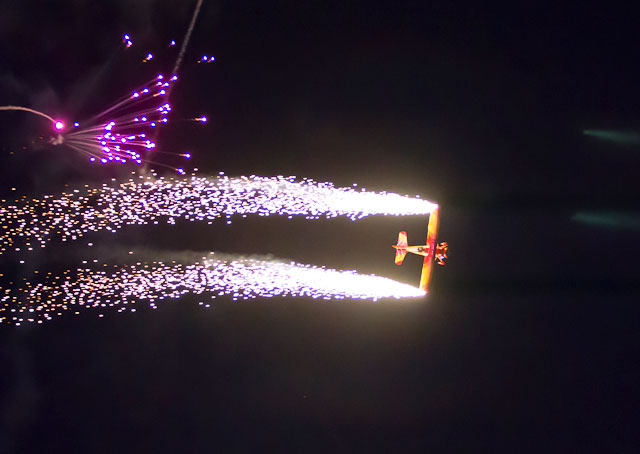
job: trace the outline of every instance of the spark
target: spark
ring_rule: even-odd
[[[174,225],[177,219],[210,222],[225,217],[230,224],[232,215],[285,216],[303,216],[307,219],[331,218],[344,216],[354,220],[373,215],[425,215],[437,208],[437,204],[422,199],[384,192],[372,192],[350,188],[336,188],[332,183],[318,183],[309,179],[296,181],[295,177],[262,177],[256,176],[231,178],[221,175],[215,178],[198,177],[170,178],[139,177],[117,184],[92,188],[88,186],[57,196],[44,196],[38,199],[24,199],[0,204],[0,254],[19,248],[45,247],[50,240],[76,241],[87,233],[106,230],[113,233],[128,225],[145,225],[163,219]]]
[[[203,0],[198,0],[197,2],[188,27],[184,37],[174,65],[171,72],[173,75],[171,81],[177,80],[177,76],[190,40],[191,35],[194,29],[196,21],[199,15]],[[148,165],[151,161],[146,161],[142,167],[141,172],[144,175],[148,174]],[[166,93],[166,99],[169,100],[171,94],[172,86],[168,86]]]
[[[325,300],[357,299],[377,301],[382,298],[414,298],[424,296],[425,292],[412,286],[379,276],[358,274],[354,271],[341,271],[291,262],[287,263],[271,260],[239,258],[226,258],[220,259],[210,256],[190,264],[156,261],[114,266],[115,271],[95,270],[87,267],[66,271],[58,276],[46,275],[42,282],[31,282],[25,277],[18,288],[0,289],[0,322],[18,325],[25,323],[42,323],[70,311],[78,314],[80,310],[96,310],[100,316],[111,307],[119,312],[130,311],[135,312],[135,303],[142,300],[148,301],[150,308],[157,309],[157,301],[178,298],[189,293],[197,295],[208,294],[213,299],[222,296],[231,298],[235,301],[271,297],[306,297]]]
[[[85,122],[81,128],[78,122],[73,123],[74,129],[58,135],[48,140],[51,145],[65,145],[74,150],[87,156],[90,162],[102,164],[121,163],[119,164],[134,163],[140,165],[145,164],[142,173],[147,174],[147,164],[154,164],[174,170],[180,174],[186,173],[181,169],[153,161],[151,151],[155,154],[161,153],[184,157],[184,155],[157,150],[156,141],[147,139],[144,131],[169,123],[168,117],[171,107],[168,101],[172,84],[178,80],[177,73],[201,6],[202,0],[198,1],[171,76],[167,79],[161,74],[144,85],[132,91],[130,95],[124,97],[102,112]],[[52,123],[55,131],[62,132],[66,124],[42,112],[26,107],[8,105],[0,107],[0,111],[25,111],[44,117]],[[133,44],[130,34],[124,34],[122,39],[127,48]],[[150,51],[142,61],[147,62],[153,59],[153,55]],[[152,105],[158,100],[155,98],[165,98],[161,105]],[[206,118],[202,117],[196,121],[206,122]],[[175,45],[175,40],[171,40],[171,46]]]
[[[157,143],[147,138],[147,131],[169,122],[168,116],[172,109],[170,104],[164,100],[158,102],[166,93],[166,89],[178,79],[175,75],[167,79],[163,74],[158,74],[153,79],[131,91],[130,94],[87,121],[80,127],[79,123],[74,123],[75,128],[62,136],[60,141],[79,153],[87,155],[90,161],[102,164],[118,163],[123,164],[130,162],[140,165],[144,162],[153,162],[152,152],[157,155]],[[179,153],[162,153],[180,156]],[[176,169],[167,165],[155,163],[159,165]]]

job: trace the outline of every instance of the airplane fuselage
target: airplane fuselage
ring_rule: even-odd
[[[429,246],[427,245],[410,246],[400,247],[396,245],[392,245],[395,249],[399,249],[404,250],[407,252],[412,253],[417,255],[426,256],[424,257],[431,255]]]

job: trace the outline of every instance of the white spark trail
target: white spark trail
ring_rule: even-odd
[[[102,311],[108,308],[117,308],[118,312],[136,310],[132,307],[137,301],[146,300],[152,308],[157,309],[156,302],[170,298],[177,298],[189,293],[197,295],[206,294],[213,299],[219,296],[230,296],[233,300],[293,296],[327,300],[349,298],[375,301],[382,298],[412,298],[424,296],[425,292],[412,286],[374,275],[361,275],[351,271],[340,271],[299,264],[242,258],[234,260],[228,257],[222,260],[209,257],[191,264],[153,262],[119,266],[112,273],[84,268],[66,272],[56,277],[47,276],[44,282],[32,283],[25,278],[19,288],[6,289],[0,293],[0,322],[18,325],[25,323],[41,323],[69,311],[79,314],[79,310],[90,309]],[[207,308],[211,305],[199,302]]]
[[[101,187],[78,189],[60,196],[45,196],[39,199],[24,199],[0,205],[0,255],[10,250],[29,251],[36,247],[43,247],[54,238],[63,241],[77,240],[87,233],[105,230],[115,232],[127,225],[146,225],[162,218],[172,225],[176,219],[210,222],[224,216],[230,224],[232,215],[285,216],[303,216],[307,219],[329,218],[344,216],[354,220],[373,215],[385,215],[400,216],[429,214],[438,204],[416,198],[383,192],[357,191],[351,188],[336,188],[330,183],[320,183],[307,179],[296,181],[294,177],[218,177],[160,178],[140,176],[112,187],[106,184]]]

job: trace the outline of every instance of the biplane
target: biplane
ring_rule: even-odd
[[[445,261],[447,257],[448,243],[442,242],[436,245],[439,223],[439,208],[437,208],[430,214],[427,232],[427,239],[425,245],[409,246],[406,231],[400,231],[397,244],[393,246],[396,250],[395,264],[401,265],[407,253],[417,254],[425,257],[423,263],[420,283],[419,287],[426,292],[428,288],[432,271],[432,265],[434,261],[440,265],[445,265]]]

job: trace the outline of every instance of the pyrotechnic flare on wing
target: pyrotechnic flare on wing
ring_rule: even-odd
[[[39,199],[23,199],[10,203],[0,204],[0,254],[12,250],[18,252],[31,250],[35,247],[43,247],[54,237],[63,241],[76,240],[89,231],[116,231],[127,225],[143,225],[165,218],[171,225],[178,219],[209,222],[225,216],[228,224],[233,214],[267,216],[272,215],[304,216],[308,219],[329,218],[345,216],[353,220],[372,215],[420,215],[430,213],[437,205],[425,200],[383,192],[379,193],[349,188],[336,188],[330,183],[320,183],[306,179],[297,182],[294,177],[246,177],[230,178],[223,176],[216,178],[193,177],[187,178],[160,178],[140,176],[113,187],[106,185],[96,188],[85,187],[59,196],[45,196]]]
[[[86,268],[65,271],[61,276],[46,275],[43,282],[31,282],[25,278],[18,289],[4,289],[0,296],[0,322],[18,325],[29,322],[41,323],[69,311],[76,313],[84,309],[103,311],[107,308],[117,308],[119,313],[126,310],[135,311],[132,307],[137,301],[146,300],[153,309],[157,309],[156,302],[169,298],[177,298],[188,293],[200,295],[206,293],[212,298],[228,295],[234,300],[260,297],[291,296],[318,298],[326,300],[351,298],[376,301],[381,298],[403,298],[424,296],[424,292],[412,286],[374,275],[363,275],[350,271],[341,271],[293,263],[284,263],[279,261],[228,257],[220,259],[213,256],[204,258],[192,264],[153,262],[118,266],[111,272]]]
[[[409,246],[406,232],[400,231],[397,244],[392,247],[396,249],[395,263],[400,266],[408,252],[415,254],[425,256],[423,264],[419,288],[427,292],[432,270],[432,265],[433,261],[440,265],[445,265],[445,261],[447,257],[448,243],[442,242],[436,246],[436,242],[439,224],[439,208],[431,212],[427,232],[427,240],[425,245],[413,246]]]

